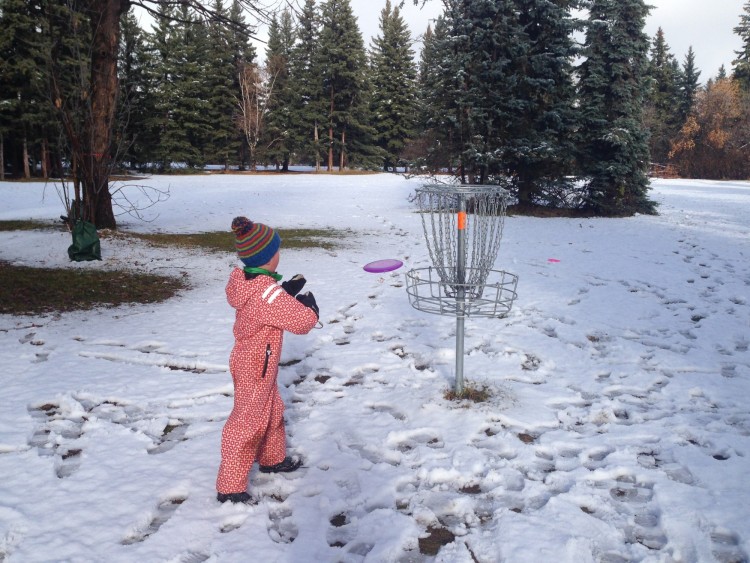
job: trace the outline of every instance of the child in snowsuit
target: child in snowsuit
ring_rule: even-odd
[[[232,221],[236,250],[245,267],[232,270],[226,290],[228,302],[237,311],[233,330],[235,341],[229,363],[235,391],[233,409],[223,429],[221,447],[221,462],[217,479],[217,500],[248,503],[254,501],[246,490],[248,476],[256,457],[263,473],[295,471],[303,463],[299,460],[286,456],[286,440],[283,416],[284,406],[277,387],[277,375],[284,331],[306,335],[316,324],[320,315],[312,293],[298,294],[306,282],[300,274],[278,286],[281,275],[276,274],[279,258],[280,237],[272,228],[259,223],[254,223],[244,217],[237,217]]]

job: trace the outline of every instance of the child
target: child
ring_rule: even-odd
[[[276,282],[282,278],[275,272],[279,262],[280,237],[272,228],[259,223],[254,223],[244,217],[236,217],[232,223],[237,252],[245,267],[233,269],[226,290],[228,302],[236,311],[234,329],[235,344],[230,356],[230,366],[235,392],[233,409],[223,429],[221,447],[221,462],[217,479],[217,498],[218,502],[253,503],[253,498],[246,492],[248,475],[257,456],[261,471],[266,473],[295,471],[303,461],[286,456],[286,440],[283,416],[284,406],[277,387],[277,375],[284,331],[306,335],[316,324],[320,315],[312,293],[297,295],[307,281],[300,274],[278,286]]]

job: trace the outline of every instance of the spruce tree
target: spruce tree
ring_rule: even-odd
[[[742,9],[744,13],[740,15],[740,24],[733,29],[735,34],[739,35],[742,41],[742,45],[740,50],[734,53],[738,56],[733,62],[733,78],[739,82],[742,89],[746,92],[750,92],[750,1],[747,1]]]
[[[594,213],[609,216],[625,216],[637,213],[655,213],[655,203],[648,198],[649,181],[647,175],[649,164],[648,136],[643,124],[642,110],[647,66],[649,41],[643,29],[649,9],[643,0],[593,0],[590,6],[583,54],[585,58],[580,68],[579,94],[580,102],[580,148],[579,161],[582,173],[587,181],[586,187],[587,193],[586,207]]]
[[[326,114],[326,134],[327,170],[332,170],[334,166],[334,154],[338,156],[338,166],[341,171],[351,161],[366,165],[372,164],[373,151],[372,140],[372,131],[369,124],[366,76],[366,55],[362,36],[348,0],[326,0],[322,7],[317,66],[322,80],[322,91]]]
[[[650,134],[649,145],[651,160],[656,163],[662,164],[666,163],[670,149],[670,142],[679,130],[682,124],[680,118],[680,105],[674,102],[680,98],[679,89],[682,78],[679,66],[671,52],[665,38],[663,30],[659,27],[653,41],[648,69],[649,86],[646,98],[646,110],[647,124]]]
[[[236,79],[235,52],[233,46],[233,38],[232,29],[219,19],[210,19],[202,26],[207,31],[210,48],[202,54],[199,65],[203,69],[201,82],[206,92],[207,110],[207,117],[209,121],[208,134],[203,152],[206,161],[215,164],[220,164],[226,169],[232,164],[239,163],[240,135],[235,121],[236,109],[236,92],[235,88]],[[221,0],[214,0],[213,11],[221,18],[229,19],[231,15]]]
[[[454,142],[459,148],[461,183],[487,183],[506,176],[506,159],[509,153],[513,122],[523,102],[517,96],[517,64],[527,49],[526,41],[518,20],[519,13],[512,0],[451,0],[447,5],[445,17],[448,23],[446,42],[441,48],[441,76],[439,97],[445,101],[455,100],[455,106],[449,110],[450,119],[446,125],[452,125]]]
[[[160,5],[162,17],[158,19],[153,39],[158,61],[156,68],[159,75],[156,97],[156,125],[159,131],[159,142],[155,160],[161,170],[170,170],[174,164],[201,168],[205,163],[202,153],[203,142],[208,124],[202,120],[208,109],[207,102],[201,96],[200,82],[202,77],[199,59],[204,55],[208,44],[200,41],[199,24],[193,14],[184,6],[177,13],[166,5]],[[171,18],[178,20],[170,23]]]
[[[233,0],[229,14],[230,20],[236,24],[229,28],[230,51],[232,52],[233,64],[232,85],[231,89],[235,98],[240,97],[240,77],[241,71],[246,65],[255,63],[256,55],[255,46],[248,40],[248,35],[241,30],[247,28],[242,7],[239,0]],[[250,153],[245,136],[237,126],[237,134],[239,138],[239,168],[244,171]],[[238,111],[237,106],[234,111]]]
[[[381,34],[374,38],[371,53],[372,83],[373,88],[372,111],[377,144],[383,152],[383,169],[386,171],[398,165],[407,142],[415,135],[416,105],[416,67],[413,59],[414,54],[411,48],[411,38],[409,30],[401,15],[398,7],[392,8],[390,0],[386,0],[386,7],[381,11],[380,22]]]
[[[47,59],[50,46],[46,35],[42,4],[36,1],[4,0],[0,4],[0,134],[3,140],[3,168],[5,164],[5,154],[6,150],[15,175],[28,177],[32,174],[31,161],[41,161],[42,172],[47,170],[48,159],[49,137],[59,130],[53,120],[51,105],[47,90]]]
[[[132,10],[123,15],[121,25],[121,37],[120,58],[118,62],[118,74],[120,89],[118,100],[118,149],[121,155],[121,159],[133,167],[138,168],[145,166],[155,149],[158,138],[150,124],[155,111],[153,91],[156,86],[153,81],[153,62],[146,43],[146,35],[140,27]]]
[[[690,46],[684,60],[680,76],[678,109],[679,113],[679,124],[681,128],[693,108],[695,101],[695,97],[700,87],[699,78],[701,73],[697,68],[695,64],[695,54],[691,45]]]
[[[448,18],[442,16],[436,19],[434,30],[429,26],[423,38],[423,47],[420,55],[418,89],[420,145],[416,150],[415,163],[434,171],[446,169],[452,174],[458,162],[461,149],[458,139],[458,111],[454,94],[457,69],[450,34]]]
[[[516,84],[512,90],[517,106],[511,117],[506,163],[511,175],[517,179],[518,205],[522,207],[538,204],[561,205],[558,194],[569,189],[566,178],[571,174],[574,157],[574,145],[573,134],[577,124],[574,110],[575,98],[572,63],[577,53],[572,36],[578,22],[571,16],[570,9],[576,4],[568,0],[516,0],[523,48],[518,59],[512,63]]]
[[[298,162],[315,164],[316,170],[320,170],[320,161],[322,154],[321,131],[326,119],[323,96],[322,76],[318,66],[321,61],[318,53],[320,29],[319,15],[315,5],[315,0],[305,0],[297,22],[297,41],[291,53],[289,87],[292,94],[292,102],[290,106],[290,143],[295,147]]]
[[[268,74],[268,79],[273,82],[267,86],[270,94],[265,142],[269,159],[284,171],[288,171],[291,157],[295,147],[294,138],[292,131],[294,126],[293,119],[293,109],[295,95],[291,81],[290,75],[292,55],[296,39],[296,34],[291,13],[288,9],[282,12],[280,21],[274,16],[270,25],[268,43],[266,53],[266,66]]]

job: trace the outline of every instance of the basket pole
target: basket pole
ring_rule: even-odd
[[[465,321],[465,269],[466,241],[465,237],[467,216],[466,211],[466,201],[463,194],[458,194],[457,238],[457,263],[456,273],[457,277],[456,308],[457,313],[456,326],[456,357],[455,394],[460,397],[464,391],[464,351]]]

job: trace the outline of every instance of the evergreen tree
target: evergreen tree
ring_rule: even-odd
[[[454,94],[455,78],[457,70],[454,59],[448,19],[442,16],[436,20],[434,31],[429,26],[423,37],[423,46],[420,56],[418,86],[418,110],[420,137],[418,146],[413,148],[414,155],[413,160],[420,166],[425,165],[431,170],[439,170],[446,167],[451,174],[458,162],[458,154],[462,151],[458,141],[458,111]]]
[[[682,124],[680,120],[680,105],[674,102],[680,98],[679,88],[682,78],[680,69],[666,42],[663,30],[659,28],[654,39],[648,70],[649,87],[646,99],[646,124],[650,133],[649,145],[651,160],[656,163],[666,163],[670,148],[670,142],[679,130]]]
[[[248,28],[244,17],[243,10],[240,0],[233,0],[230,10],[229,19],[236,24],[229,28],[230,51],[233,55],[232,91],[236,99],[240,97],[240,76],[243,68],[247,65],[255,63],[256,55],[256,51],[253,45],[248,39],[248,35],[240,30]],[[249,156],[249,152],[245,136],[241,131],[239,127],[237,127],[240,139],[239,144],[239,157],[240,169],[244,169]],[[240,109],[236,106],[235,110]]]
[[[290,106],[290,144],[295,147],[298,161],[314,163],[319,171],[322,152],[320,140],[320,130],[326,119],[323,96],[322,74],[318,67],[321,59],[318,53],[320,29],[319,17],[314,0],[305,0],[297,22],[297,41],[291,53],[289,90],[292,94],[292,102]]]
[[[159,57],[158,71],[160,75],[156,97],[157,123],[159,130],[159,143],[155,158],[160,170],[170,170],[174,164],[192,167],[204,166],[205,162],[201,153],[202,146],[201,141],[209,124],[202,121],[208,110],[208,104],[200,95],[199,84],[202,77],[198,59],[205,54],[206,43],[201,44],[198,23],[193,14],[184,6],[177,12],[164,3],[160,8],[161,16],[154,31],[154,47]]]
[[[451,0],[447,5],[445,16],[448,23],[447,42],[439,48],[441,60],[440,98],[446,101],[455,100],[455,106],[450,113],[449,124],[454,125],[453,139],[459,148],[461,183],[486,183],[507,175],[506,158],[509,153],[513,124],[522,102],[517,95],[518,63],[529,48],[518,19],[519,15],[513,0]]]
[[[744,13],[740,17],[740,24],[733,29],[734,33],[740,36],[742,43],[741,49],[734,53],[738,56],[733,62],[733,78],[739,82],[741,88],[746,92],[750,92],[750,1],[747,1],[743,8]]]
[[[371,165],[373,160],[372,131],[369,125],[366,74],[366,55],[362,36],[348,0],[327,0],[322,6],[317,68],[321,74],[323,97],[326,105],[327,151],[327,169],[332,171],[334,164],[334,154],[338,152],[338,165],[340,170],[345,169],[350,161],[365,165]]]
[[[517,192],[519,207],[543,203],[547,205],[559,205],[558,193],[567,190],[567,177],[571,174],[575,151],[573,137],[577,119],[574,109],[575,97],[572,62],[578,52],[571,37],[578,22],[571,17],[570,10],[576,3],[569,0],[516,0],[519,18],[523,49],[515,63],[516,84],[513,90],[517,108],[512,117],[506,160],[510,173],[517,178]]]
[[[375,121],[376,141],[384,153],[383,168],[387,171],[398,164],[408,140],[415,135],[416,105],[416,69],[413,58],[410,33],[398,7],[392,9],[390,0],[386,0],[386,5],[380,15],[380,26],[381,34],[373,40],[371,59],[373,93],[372,114]]]
[[[701,72],[696,68],[695,61],[695,54],[691,45],[686,55],[680,76],[679,93],[679,108],[678,106],[680,128],[682,127],[693,108],[695,102],[695,98],[700,86],[699,79]]]
[[[270,98],[268,107],[269,111],[266,134],[267,157],[287,172],[294,147],[294,137],[292,133],[294,125],[293,118],[294,93],[290,77],[291,63],[296,38],[296,34],[291,13],[288,9],[282,12],[280,23],[274,15],[269,30],[268,46],[266,52],[266,65],[269,78],[272,82],[268,87]]]
[[[208,102],[207,115],[209,122],[208,134],[203,152],[205,160],[211,163],[220,164],[226,169],[231,164],[237,163],[239,159],[241,137],[236,126],[236,53],[234,49],[234,37],[231,28],[223,23],[222,18],[230,19],[230,15],[221,0],[214,0],[213,11],[220,19],[210,19],[204,26],[208,34],[209,48],[202,55],[199,66],[203,68],[201,84],[207,93],[206,101]]]
[[[44,29],[43,9],[39,1],[3,0],[0,4],[0,138],[2,142],[0,160],[2,167],[0,174],[4,174],[6,151],[15,174],[29,178],[32,173],[32,160],[40,161],[43,175],[47,177],[49,136],[54,136],[58,129],[53,121],[50,101],[47,92],[47,61],[49,46]]]
[[[156,86],[153,82],[153,63],[151,55],[147,50],[146,35],[141,29],[132,10],[123,15],[121,26],[121,56],[118,62],[118,72],[120,88],[118,99],[118,120],[119,130],[116,144],[121,154],[121,159],[137,168],[144,166],[150,159],[158,140],[156,133],[150,125],[155,111],[153,92]]]
[[[624,216],[636,213],[655,213],[655,203],[647,198],[649,184],[647,173],[649,163],[648,136],[643,124],[642,112],[649,41],[643,30],[648,8],[643,0],[593,0],[590,6],[583,52],[585,59],[580,68],[579,96],[580,100],[580,149],[579,162],[582,174],[587,178],[587,196],[586,207],[594,213],[610,216]]]

